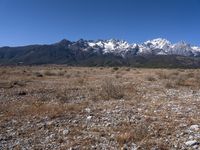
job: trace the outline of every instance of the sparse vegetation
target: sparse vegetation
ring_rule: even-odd
[[[158,78],[161,79],[168,79],[169,77],[168,73],[165,71],[159,71],[158,73],[157,71]]]
[[[152,76],[147,76],[147,80],[150,81],[156,81],[156,78]]]
[[[113,67],[113,71],[115,71],[119,70],[119,67]]]
[[[165,88],[170,89],[175,88],[175,84],[171,81],[167,81],[165,85]]]
[[[113,67],[109,68],[98,68],[54,66],[36,66],[32,67],[12,67],[0,68],[0,149],[20,149],[24,148],[29,149],[36,149],[38,148],[45,149],[48,144],[48,149],[68,149],[72,148],[79,149],[91,149],[91,147],[98,149],[129,149],[134,148],[139,150],[152,149],[164,150],[175,149],[191,149],[185,143],[192,137],[199,143],[199,126],[200,119],[199,116],[199,108],[200,104],[199,100],[200,86],[200,70],[168,69],[139,69],[120,67],[114,71]]]
[[[102,98],[103,99],[107,100],[112,99],[120,99],[124,97],[124,89],[122,85],[111,79],[104,79],[106,80],[102,83],[101,87],[101,91],[100,94]]]

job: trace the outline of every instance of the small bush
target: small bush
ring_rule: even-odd
[[[72,77],[71,76],[71,74],[66,74],[65,76],[68,78]]]
[[[175,83],[177,86],[188,86],[188,84],[186,82],[187,78],[184,76],[178,76],[178,77]]]
[[[64,76],[65,74],[65,72],[63,71],[58,71],[57,74],[59,76]]]
[[[122,78],[122,75],[121,74],[117,74],[116,73],[115,78],[119,79],[117,78]]]
[[[156,78],[151,76],[148,76],[146,79],[149,81],[156,81]]]
[[[189,78],[194,78],[195,76],[196,75],[192,72],[189,72],[189,74],[188,72],[186,76]]]
[[[175,88],[175,87],[174,83],[168,81],[165,85],[166,88],[170,89]]]
[[[130,71],[131,69],[130,68],[126,68],[126,71]]]
[[[104,81],[101,86],[101,94],[100,92],[101,97],[107,100],[112,99],[120,99],[124,97],[124,87],[123,89],[122,85],[118,84],[112,80],[108,80],[108,79]]]
[[[85,80],[84,78],[79,78],[75,81],[77,81],[78,85],[82,86],[83,84],[84,86]]]
[[[43,77],[43,74],[39,72],[35,72],[34,75],[37,77]]]
[[[116,138],[116,139],[120,146],[121,144],[121,146],[129,142],[134,140],[134,133],[129,131],[129,132],[120,133]]]
[[[166,73],[167,72],[161,71],[157,73],[159,79],[168,79],[169,77],[170,76]]]
[[[55,76],[56,74],[57,73],[47,70],[45,72],[44,70],[44,75],[49,76]]]
[[[116,71],[120,69],[117,67],[113,67],[113,71]]]
[[[76,97],[76,96],[73,90],[64,89],[66,90],[58,92],[57,91],[56,96],[57,100],[62,103],[68,103],[70,101],[75,99]]]
[[[11,88],[13,87],[13,84],[10,82],[0,82],[0,88],[6,88],[4,89]]]
[[[122,124],[118,130],[119,130],[119,134],[116,136],[116,140],[119,144],[121,146],[125,144],[129,144],[133,142],[139,142],[143,141],[147,136],[148,138],[149,133],[147,125],[139,125],[134,127],[132,126],[131,128],[130,124]]]
[[[174,71],[169,75],[172,76],[177,76],[181,73],[178,71]]]

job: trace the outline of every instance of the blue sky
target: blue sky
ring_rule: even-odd
[[[112,38],[128,40],[131,43],[137,42],[138,43],[151,39],[160,37],[165,38],[173,42],[184,41],[196,45],[200,45],[200,0],[0,0],[0,46],[10,45],[9,46],[34,44],[53,43],[65,38],[74,41],[81,38],[86,39],[107,39]]]

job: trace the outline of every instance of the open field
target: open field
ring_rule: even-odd
[[[98,68],[54,66],[39,66],[35,67],[0,67],[0,149],[72,149],[112,149],[151,150],[200,149],[200,70],[166,69],[153,69],[117,68]]]

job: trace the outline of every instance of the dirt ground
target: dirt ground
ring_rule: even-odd
[[[113,150],[117,149],[144,150],[189,150],[195,149],[200,150],[200,70],[190,69],[146,69],[119,67],[108,68],[102,67],[77,67],[55,66],[51,66],[17,67],[0,67],[0,149],[66,149],[98,149],[96,150],[105,149]]]

